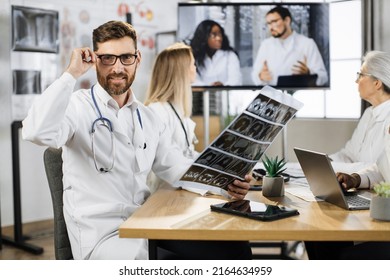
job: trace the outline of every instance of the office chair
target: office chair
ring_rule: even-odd
[[[62,168],[62,149],[48,148],[44,151],[44,162],[45,170],[50,190],[52,200],[54,216],[54,240],[55,256],[57,260],[68,260],[73,259],[70,243],[68,235],[65,221],[63,213],[63,184],[62,179],[63,175]]]

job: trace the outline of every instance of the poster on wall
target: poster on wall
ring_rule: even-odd
[[[228,196],[227,189],[229,184],[237,179],[243,181],[246,174],[250,172],[276,137],[301,107],[302,109],[303,104],[291,96],[266,85],[243,112],[233,120],[229,126],[201,153],[192,165],[174,186],[204,194],[208,192],[225,196]]]

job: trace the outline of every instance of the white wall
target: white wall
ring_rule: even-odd
[[[295,118],[289,122],[286,130],[281,132],[267,151],[267,154],[274,155],[285,156],[290,161],[296,162],[297,160],[293,150],[294,147],[298,147],[327,153],[330,154],[335,152],[342,148],[350,138],[359,120],[323,119],[299,119]],[[285,138],[288,141],[284,141]]]

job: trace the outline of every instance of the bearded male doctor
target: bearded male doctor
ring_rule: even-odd
[[[23,122],[22,137],[37,144],[58,148],[62,146],[64,195],[64,213],[74,258],[79,259],[147,259],[147,241],[142,239],[126,239],[118,237],[118,227],[139,207],[143,204],[150,194],[146,179],[151,169],[160,177],[171,183],[179,179],[193,162],[184,157],[181,150],[172,144],[166,129],[152,112],[138,101],[131,89],[142,56],[137,47],[137,37],[136,32],[131,25],[120,21],[110,21],[93,30],[93,51],[89,48],[78,48],[73,51],[68,67],[61,77],[48,87],[30,109],[27,117]],[[212,258],[250,258],[248,242],[215,242],[209,241],[208,252],[203,254]],[[76,80],[94,66],[96,70],[98,82],[88,90],[83,89],[73,92]],[[230,194],[237,199],[244,198],[249,188],[249,183],[237,181],[230,188]],[[231,249],[221,256],[215,253],[216,247],[230,247],[226,243],[232,244]],[[185,246],[196,248],[197,241],[189,241]]]

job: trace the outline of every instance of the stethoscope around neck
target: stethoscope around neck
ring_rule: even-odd
[[[187,146],[185,151],[183,153],[185,157],[189,158],[193,158],[194,156],[194,154],[191,148],[191,146],[188,139],[188,135],[183,123],[182,119],[181,119],[173,105],[168,101],[168,103],[174,112],[178,119],[181,125],[182,129],[184,133]],[[197,143],[197,140],[194,136],[194,142],[196,141]]]
[[[103,116],[100,110],[95,97],[94,92],[94,85],[91,88],[91,96],[98,115],[98,118],[93,121],[91,129],[91,143],[94,162],[95,167],[98,172],[103,173],[108,172],[112,170],[115,164],[115,148],[114,133],[112,122],[107,118]],[[110,135],[111,144],[110,155],[111,161],[108,167],[99,166],[96,156],[95,146],[95,142],[94,140],[98,125],[101,126],[109,131]],[[140,123],[141,129],[143,129],[142,119],[138,108],[136,110],[139,123]],[[144,143],[144,150],[146,147],[146,143]]]

